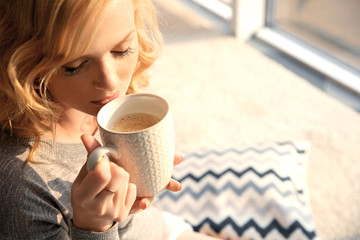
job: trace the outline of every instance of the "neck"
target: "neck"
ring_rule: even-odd
[[[72,109],[64,112],[61,116],[59,120],[56,125],[56,140],[63,142],[81,142],[81,135],[85,133],[89,133],[93,135],[97,129],[96,117],[79,111],[74,109]]]

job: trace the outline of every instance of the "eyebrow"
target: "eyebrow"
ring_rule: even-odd
[[[136,32],[136,29],[132,29],[123,39],[124,40],[122,40],[114,46],[115,48],[118,47],[125,42],[128,41],[133,34],[134,33]]]

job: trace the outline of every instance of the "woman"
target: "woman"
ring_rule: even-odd
[[[106,161],[100,161],[92,172],[87,173],[85,165],[87,155],[100,144],[93,136],[97,130],[95,116],[103,105],[121,95],[135,91],[146,83],[145,70],[150,67],[157,57],[161,41],[152,4],[146,0],[111,0],[107,1],[91,0],[0,0],[0,79],[1,83],[0,102],[0,124],[2,129],[0,143],[0,165],[1,239],[174,239],[204,237],[191,232],[188,224],[176,217],[150,207],[153,199],[149,198],[136,199],[136,186],[129,182],[129,175],[125,170],[113,163]],[[181,185],[172,179],[166,189],[173,191],[180,191]],[[175,156],[175,165],[181,161],[181,157]]]

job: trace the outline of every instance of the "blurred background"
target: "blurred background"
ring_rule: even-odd
[[[311,150],[307,170],[310,198],[315,222],[320,239],[360,239],[360,114],[360,0],[155,0],[161,29],[165,42],[163,52],[153,69],[149,90],[164,96],[171,103],[176,129],[176,146],[178,152],[205,147],[210,148],[235,146],[243,142],[288,141],[304,140],[310,142]]]
[[[357,111],[360,111],[360,16],[360,0],[354,0],[257,0],[251,1],[247,0],[156,0],[157,6],[161,14],[160,23],[167,44],[177,42],[212,38],[222,36],[235,36],[238,40],[247,42],[257,49],[288,68],[328,94],[350,106]],[[313,62],[300,56],[303,47],[317,56]],[[343,74],[333,73],[333,68],[340,69]],[[288,40],[276,43],[280,36]],[[291,48],[295,44],[299,46]],[[268,34],[269,29],[272,33]]]

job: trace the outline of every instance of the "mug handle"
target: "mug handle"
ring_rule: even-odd
[[[95,167],[97,163],[105,154],[110,153],[111,156],[115,158],[119,158],[119,154],[114,148],[110,147],[109,147],[104,146],[96,148],[94,151],[92,151],[88,158],[87,165],[87,170],[88,172],[92,171]]]

